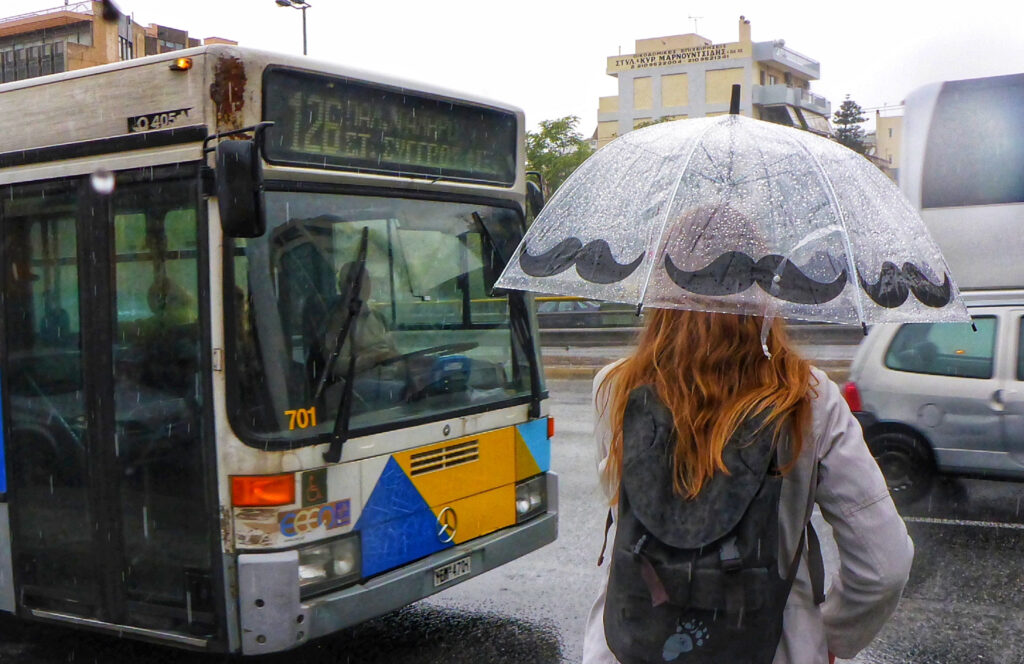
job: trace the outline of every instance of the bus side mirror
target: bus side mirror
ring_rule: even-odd
[[[262,167],[259,153],[254,140],[223,140],[216,146],[216,182],[215,187],[222,230],[226,236],[234,238],[253,238],[262,236],[266,229]]]
[[[532,220],[539,214],[545,204],[544,195],[540,186],[531,180],[526,181],[526,197],[528,218]]]

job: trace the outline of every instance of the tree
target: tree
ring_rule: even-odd
[[[542,121],[537,132],[528,131],[526,135],[527,170],[539,171],[543,176],[545,184],[545,195],[549,197],[581,163],[592,154],[593,149],[577,129],[579,118],[571,115],[553,120]]]
[[[868,119],[862,115],[863,109],[847,94],[839,109],[835,112],[833,121],[836,126],[834,137],[839,143],[863,155],[868,149],[864,142],[864,129],[859,125]]]

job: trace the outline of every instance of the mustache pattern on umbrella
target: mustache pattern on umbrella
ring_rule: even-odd
[[[621,264],[616,261],[607,241],[598,239],[588,242],[585,246],[579,238],[569,237],[547,251],[535,256],[530,254],[525,245],[519,257],[519,265],[527,275],[535,277],[546,277],[556,275],[575,265],[577,272],[582,279],[595,283],[608,284],[623,280],[635,271],[644,258],[643,252],[629,264]]]
[[[894,308],[903,304],[911,291],[922,304],[937,309],[946,306],[952,298],[952,293],[949,274],[944,274],[943,284],[936,284],[930,281],[917,266],[906,261],[901,268],[891,262],[887,261],[882,264],[878,281],[870,285],[861,276],[859,280],[862,288],[875,303],[886,308]]]
[[[791,262],[786,261],[780,273],[778,269],[785,259],[781,255],[767,254],[756,262],[743,252],[730,251],[722,254],[704,268],[692,272],[683,270],[676,266],[669,255],[665,254],[665,269],[671,280],[682,289],[701,295],[714,296],[732,295],[745,291],[755,283],[764,291],[778,298],[798,304],[816,304],[830,301],[838,296],[846,286],[847,275],[844,269],[833,282],[818,282],[807,276]]]

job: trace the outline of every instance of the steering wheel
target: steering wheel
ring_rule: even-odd
[[[380,364],[389,364],[401,361],[407,361],[407,376],[406,401],[415,401],[424,397],[427,389],[430,385],[428,378],[430,373],[429,368],[424,362],[415,362],[416,358],[428,359],[465,352],[480,345],[476,342],[457,342],[430,347],[413,351],[386,360]]]
[[[412,351],[382,360],[377,365],[384,366],[415,357],[419,357],[440,356],[464,352],[476,348],[479,344],[476,342],[460,342],[440,345]]]

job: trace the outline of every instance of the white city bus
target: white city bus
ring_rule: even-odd
[[[524,115],[515,108],[426,86],[297,58],[225,46],[212,46],[0,85],[0,281],[0,381],[3,428],[0,443],[0,610],[26,619],[71,625],[200,650],[254,654],[284,650],[408,604],[537,549],[557,536],[557,479],[550,471],[551,420],[546,416],[533,306],[524,296],[491,289],[525,230]]]
[[[1024,287],[1024,233],[1020,232],[1024,221],[1024,111],[1024,74],[941,82],[917,89],[906,98],[899,186],[918,209],[941,248],[960,287],[964,289],[1002,289]]]

